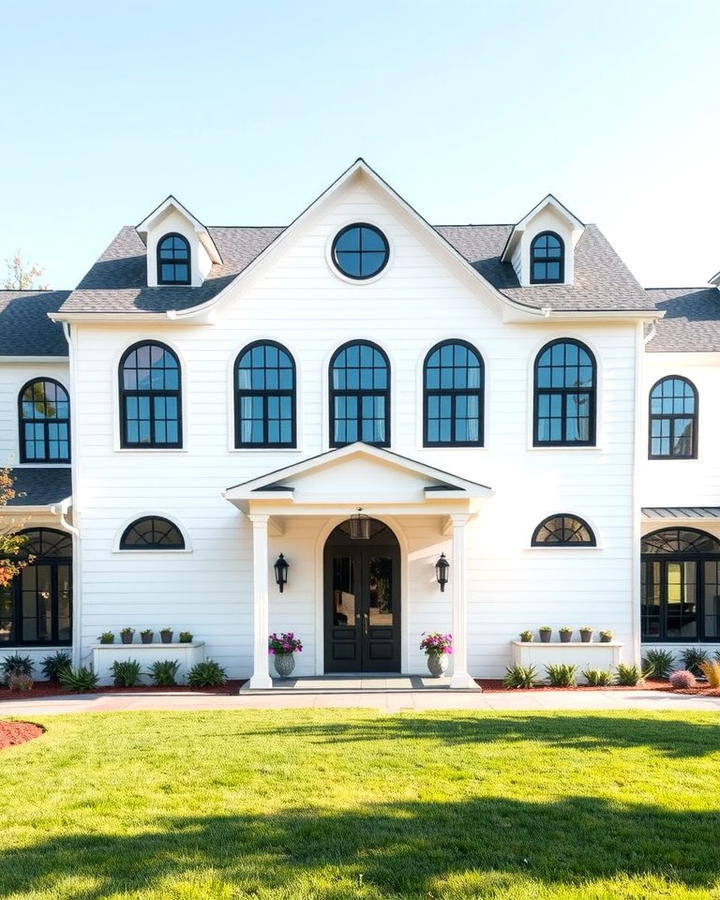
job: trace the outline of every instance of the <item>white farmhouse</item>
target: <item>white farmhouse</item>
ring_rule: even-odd
[[[468,687],[474,678],[502,677],[518,632],[546,625],[611,629],[625,662],[639,662],[643,646],[720,645],[720,421],[710,411],[720,388],[720,284],[696,289],[644,290],[594,225],[586,225],[550,194],[515,225],[431,226],[360,159],[286,228],[206,227],[171,195],[136,227],[123,227],[73,292],[0,292],[0,462],[12,467],[19,495],[3,514],[22,523],[34,561],[0,596],[0,651],[46,656],[53,648],[70,647],[76,664],[89,664],[100,633],[125,627],[186,630],[234,677],[269,687],[267,633],[293,630],[304,642],[296,673],[423,672],[422,632],[452,632],[455,641],[452,686]]]

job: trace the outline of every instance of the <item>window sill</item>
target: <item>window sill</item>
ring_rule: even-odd
[[[600,551],[604,549],[602,546],[591,546],[579,544],[559,544],[545,547],[539,546],[523,547],[524,552],[529,552],[554,553],[560,551],[569,551],[573,552],[586,551]]]
[[[163,448],[159,447],[135,448],[115,447],[113,452],[120,453],[148,454],[169,453],[185,453],[189,452],[189,449],[184,447],[180,448]]]
[[[239,453],[243,454],[252,453],[261,453],[302,454],[303,451],[299,448],[295,447],[244,447],[240,448],[236,447],[232,447],[227,449],[229,453]]]
[[[164,555],[189,554],[193,552],[192,548],[176,549],[170,549],[154,548],[152,549],[135,550],[117,549],[113,549],[111,554],[126,556],[142,556],[153,555],[151,556]]]
[[[581,446],[563,445],[541,446],[529,445],[527,449],[534,452],[552,452],[556,451],[565,452],[569,451],[574,452],[602,452],[602,446],[597,445],[587,446],[585,445]]]

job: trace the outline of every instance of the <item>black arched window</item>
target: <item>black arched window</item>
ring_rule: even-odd
[[[481,355],[467,342],[458,340],[444,342],[433,347],[427,355],[424,364],[424,446],[482,446],[484,438],[483,430],[484,368]]]
[[[235,394],[235,447],[296,447],[296,386],[295,366],[291,355],[285,348],[275,342],[265,341],[251,344],[242,350],[236,360],[234,372]]]
[[[534,446],[593,446],[596,439],[596,365],[593,353],[583,344],[573,339],[559,339],[544,346],[536,358],[534,372],[534,437]]]
[[[677,642],[705,641],[717,643],[720,639],[720,541],[708,533],[692,528],[665,528],[646,535],[641,542],[642,575],[641,600],[641,632],[643,640]]]
[[[533,240],[531,246],[531,284],[549,284],[562,283],[564,279],[564,242],[556,233],[548,231],[538,234]]]
[[[43,378],[28,382],[21,390],[19,396],[19,414],[20,460],[24,463],[61,463],[70,461],[70,407],[68,394],[59,382],[49,378]]]
[[[649,404],[649,457],[655,459],[697,458],[697,429],[698,395],[695,386],[688,380],[679,376],[668,376],[658,381],[651,390]]]
[[[163,344],[146,341],[134,345],[127,350],[121,359],[119,375],[120,390],[121,444],[122,448],[178,448],[182,446],[181,402],[181,371],[178,359],[172,350]]]
[[[542,521],[533,532],[531,546],[596,546],[596,538],[590,526],[580,517],[570,514],[553,514]]]
[[[43,527],[20,532],[25,539],[18,556],[31,561],[9,585],[0,587],[0,647],[19,646],[66,646],[72,643],[72,538],[66,533]]]
[[[158,284],[165,285],[189,285],[191,281],[191,262],[189,241],[183,236],[176,233],[169,233],[161,238],[157,245],[157,276]]]
[[[381,446],[390,446],[390,365],[385,353],[376,345],[368,341],[355,341],[341,346],[333,355],[330,366],[330,446],[337,447],[358,441]]]
[[[178,527],[167,519],[162,517],[144,517],[130,524],[124,531],[120,541],[120,550],[180,550],[185,549],[185,541]]]

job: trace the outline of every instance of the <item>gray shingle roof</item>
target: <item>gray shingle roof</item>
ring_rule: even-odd
[[[0,356],[53,356],[64,357],[69,355],[61,324],[52,322],[48,317],[48,313],[57,311],[69,296],[70,291],[18,291],[0,290]]]
[[[59,502],[71,496],[71,468],[18,467],[12,470],[11,474],[14,480],[14,489],[17,495],[14,500],[9,501],[8,506],[43,506]]]
[[[720,290],[714,287],[701,287],[697,288],[648,288],[647,293],[657,309],[665,312],[665,317],[656,323],[656,334],[645,347],[649,352],[689,352],[720,351]]]

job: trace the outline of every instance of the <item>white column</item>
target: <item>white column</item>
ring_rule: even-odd
[[[454,649],[453,656],[453,672],[450,684],[450,688],[475,688],[475,682],[467,672],[467,611],[466,578],[465,528],[470,517],[469,515],[452,514],[452,548],[450,576],[449,580],[452,592],[452,628]]]
[[[250,689],[265,689],[273,687],[269,673],[268,646],[269,622],[268,595],[268,515],[250,514],[249,518],[252,524],[253,534],[253,672],[250,682]]]

